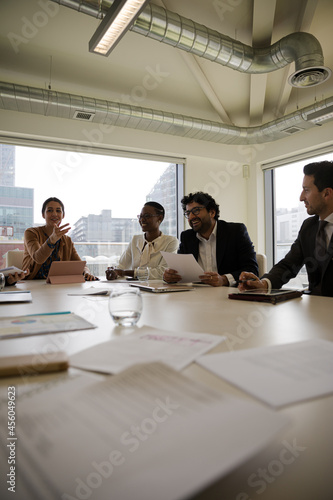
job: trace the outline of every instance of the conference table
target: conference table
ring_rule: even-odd
[[[51,285],[42,280],[20,282],[12,289],[19,290],[30,290],[33,300],[29,303],[0,305],[0,317],[71,311],[97,326],[97,328],[73,332],[31,336],[0,340],[0,357],[60,351],[65,351],[69,357],[87,348],[134,333],[144,326],[175,332],[188,332],[212,334],[226,338],[210,352],[236,352],[240,350],[269,346],[274,346],[315,339],[332,340],[333,335],[332,320],[333,298],[304,295],[298,298],[276,304],[230,300],[227,295],[236,289],[223,287],[196,286],[192,291],[155,294],[142,291],[143,309],[141,317],[136,327],[120,327],[115,325],[108,312],[108,297],[68,295],[83,292],[92,287],[111,290],[117,287],[130,285],[107,282],[103,278],[98,282],[91,282],[62,285]],[[293,500],[331,500],[333,496],[333,394],[288,405],[273,411],[286,417],[291,421],[279,436],[275,436],[268,444],[227,473],[193,492],[188,498],[195,500],[254,500],[280,500],[284,497]],[[20,398],[29,393],[43,388],[43,398],[48,406],[48,386],[54,381],[86,372],[70,366],[69,371],[21,377],[0,378],[1,412],[8,411],[3,403],[7,395],[8,387],[15,387],[17,398],[17,426],[20,427]],[[235,397],[243,401],[251,400],[265,407],[253,397],[194,362],[181,371],[187,378],[217,391],[222,395]],[[285,446],[295,448],[293,459],[281,465],[280,457]],[[100,500],[113,500],[113,496],[100,498],[97,489],[92,496],[82,493],[81,498],[90,498]],[[45,494],[38,494],[38,484],[34,484],[36,489],[31,497],[49,499]],[[18,442],[18,474],[20,474],[20,446]],[[93,375],[104,380],[114,376],[97,374]],[[2,428],[2,446],[6,446],[6,437]],[[2,498],[7,498],[2,477]],[[79,497],[61,496],[65,500]],[[66,460],[66,449],[62,459]],[[246,415],[243,422],[246,428]],[[20,500],[26,497],[15,496]],[[58,498],[50,494],[49,498]],[[125,497],[121,500],[133,500]],[[16,498],[10,494],[8,498]]]

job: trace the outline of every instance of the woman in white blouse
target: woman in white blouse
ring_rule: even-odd
[[[160,231],[159,227],[163,220],[165,215],[165,211],[162,205],[156,202],[150,201],[144,204],[140,214],[137,216],[143,232],[143,234],[133,236],[132,240],[120,258],[119,264],[117,268],[110,267],[106,271],[106,276],[108,280],[113,280],[119,277],[127,276],[136,278],[142,268],[149,268],[149,279],[163,279],[163,274],[167,265],[160,252],[163,251],[176,253],[178,246],[178,239],[172,236],[165,235]]]

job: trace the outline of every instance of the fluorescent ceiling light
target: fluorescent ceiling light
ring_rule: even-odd
[[[306,117],[307,121],[311,121],[312,123],[319,124],[323,123],[323,122],[331,120],[333,117],[333,105],[331,105],[327,107],[318,111],[313,112],[309,113]]]
[[[114,0],[114,1],[91,39],[89,43],[89,51],[102,55],[107,56],[128,30],[134,22],[149,0]]]

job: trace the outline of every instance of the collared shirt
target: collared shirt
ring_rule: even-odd
[[[167,265],[160,252],[164,251],[172,253],[176,253],[179,245],[177,238],[161,233],[161,235],[151,242],[146,241],[144,234],[134,235],[131,241],[121,256],[117,267],[120,269],[131,269],[135,270],[137,267],[146,266],[150,267],[150,279],[157,279],[161,280]]]
[[[206,239],[197,232],[196,236],[199,240],[199,251],[198,262],[204,271],[211,272],[217,272],[216,251],[216,243],[217,225],[215,221],[213,230],[208,239]]]
[[[199,249],[198,262],[199,264],[205,272],[218,272],[217,262],[216,257],[217,229],[217,225],[215,220],[215,222],[213,230],[208,239],[204,239],[197,231],[196,236],[199,240]],[[230,286],[234,286],[236,283],[232,274],[226,274],[228,281]]]

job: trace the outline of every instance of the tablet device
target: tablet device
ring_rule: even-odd
[[[49,273],[46,282],[53,284],[78,283],[86,282],[83,274],[86,263],[86,261],[53,261],[50,267]]]
[[[4,274],[4,276],[8,276],[17,272],[19,274],[23,272],[24,271],[14,266],[12,266],[2,269],[0,269],[0,273]]]
[[[273,289],[269,292],[263,289],[254,289],[236,293],[232,293],[227,296],[231,299],[238,300],[242,300],[262,302],[268,302],[274,304],[284,301],[299,297],[303,294],[303,290],[277,289]]]

